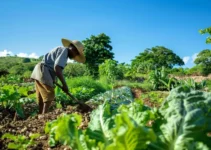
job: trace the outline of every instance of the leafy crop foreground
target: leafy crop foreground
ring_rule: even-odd
[[[172,90],[169,95],[158,110],[149,108],[138,102],[132,102],[129,104],[122,104],[115,110],[110,108],[114,105],[107,100],[106,99],[102,105],[99,105],[97,109],[91,113],[91,119],[87,129],[83,130],[78,128],[81,122],[81,116],[74,114],[61,116],[56,120],[47,123],[45,129],[47,133],[50,133],[50,138],[49,142],[51,146],[55,146],[59,142],[63,144],[68,145],[73,149],[82,150],[111,150],[115,149],[128,150],[138,150],[142,149],[157,150],[208,150],[211,145],[210,141],[211,139],[208,135],[211,130],[211,93],[202,92],[193,90],[187,87],[179,87]],[[153,124],[149,126],[149,124],[153,119]]]

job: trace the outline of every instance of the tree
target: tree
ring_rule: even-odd
[[[210,36],[208,38],[207,36],[206,43],[211,43],[211,31],[211,27],[208,28],[199,30],[200,33],[203,34],[207,34],[207,32]]]
[[[25,58],[21,61],[24,63],[26,63],[31,62],[30,58]]]
[[[173,68],[174,65],[180,65],[178,66],[184,65],[184,63],[182,59],[173,52],[173,51],[166,48],[162,46],[155,46],[157,47],[152,47],[150,50],[149,48],[145,50],[145,51],[141,53],[132,60],[132,68],[134,68],[140,70],[141,67],[141,70],[149,70],[149,68],[144,69],[143,66],[149,67],[150,65],[151,69],[160,68],[163,66],[166,68]]]
[[[202,51],[197,55],[197,57],[194,61],[195,64],[198,65],[202,67],[202,74],[205,75],[209,75],[207,74],[211,73],[211,50],[207,49],[206,49]]]
[[[91,35],[91,37],[86,39],[82,41],[84,45],[84,52],[86,59],[86,63],[85,63],[90,70],[90,73],[95,76],[98,75],[98,66],[103,63],[106,59],[113,59],[114,55],[114,54],[112,51],[112,46],[110,45],[111,41],[110,42],[110,37],[102,33],[97,36]]]

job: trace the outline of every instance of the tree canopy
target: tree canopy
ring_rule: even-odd
[[[206,49],[204,50],[203,50],[198,54],[196,60],[195,58],[194,62],[196,65],[200,65],[202,68],[202,74],[206,75],[210,73],[211,73],[211,50],[207,49]]]
[[[132,60],[132,67],[139,68],[140,66],[144,67],[143,66],[149,67],[148,66],[152,67],[151,69],[157,68],[161,68],[163,66],[167,68],[173,68],[174,65],[180,65],[178,66],[184,65],[184,63],[182,59],[178,56],[171,50],[162,46],[155,46],[157,47],[152,47],[150,50],[149,48],[145,50],[145,51],[141,53]]]
[[[84,52],[86,59],[86,63],[85,63],[90,70],[92,74],[96,74],[98,70],[98,66],[103,63],[106,59],[113,59],[114,55],[114,54],[112,51],[112,46],[110,45],[111,41],[110,42],[110,37],[103,33],[100,34],[96,36],[92,35],[91,36],[91,37],[86,39],[82,41],[84,45]]]
[[[209,37],[207,37],[206,42],[207,43],[211,43],[211,27],[208,28],[199,30],[201,31],[198,31],[202,34],[209,34]]]

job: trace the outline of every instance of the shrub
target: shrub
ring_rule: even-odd
[[[84,98],[82,99],[88,99],[97,94],[105,92],[106,90],[101,83],[100,83],[96,81],[91,77],[87,76],[82,76],[84,77],[77,77],[69,79],[66,80],[68,85],[70,89],[74,94],[74,96],[79,94],[77,93],[79,92],[84,92],[82,97]],[[88,92],[88,96],[87,94]],[[79,90],[80,89],[82,90]]]
[[[74,77],[86,75],[90,75],[89,74],[87,67],[83,64],[77,63],[68,63],[64,70],[64,75],[67,77]]]
[[[21,61],[24,63],[26,63],[31,62],[30,58],[25,58]]]

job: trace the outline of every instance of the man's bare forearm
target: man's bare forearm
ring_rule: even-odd
[[[56,75],[59,79],[61,82],[63,86],[67,86],[66,83],[66,82],[63,75],[62,70],[63,69],[59,66],[55,66],[55,69]]]

